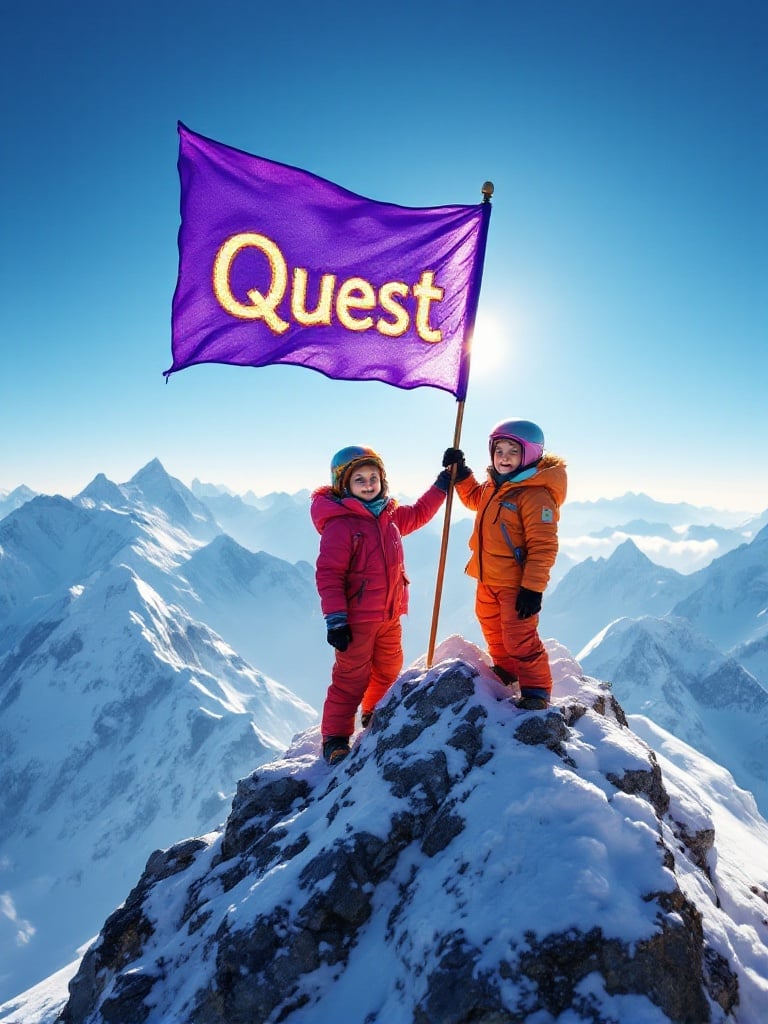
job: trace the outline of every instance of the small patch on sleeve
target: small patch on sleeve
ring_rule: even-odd
[[[543,507],[541,513],[541,518],[542,522],[547,523],[552,523],[554,520],[554,509],[547,507]]]

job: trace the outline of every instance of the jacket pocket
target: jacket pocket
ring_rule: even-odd
[[[356,602],[358,605],[362,603],[366,587],[368,582],[367,579],[362,579],[348,594],[348,602],[351,603]]]
[[[350,572],[359,571],[363,567],[365,560],[365,551],[364,538],[362,532],[357,532],[352,535],[351,542],[351,551],[349,567]]]
[[[525,547],[514,544],[507,527],[505,523],[501,521],[500,526],[502,535],[507,546],[520,566],[524,566],[526,560],[527,554]]]

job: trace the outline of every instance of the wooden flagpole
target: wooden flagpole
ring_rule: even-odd
[[[443,527],[431,626],[426,662],[427,668],[431,667],[433,660],[441,599],[450,526],[452,503],[457,466],[453,463],[451,471],[445,506],[445,515]],[[453,442],[454,449],[460,447],[460,439],[464,408],[464,399],[458,402]]]
[[[451,466],[451,471],[445,506],[445,513],[437,575],[432,618],[426,661],[427,668],[431,667],[434,654],[445,567],[446,556],[449,537],[452,503],[457,467],[455,463]],[[453,448],[459,448],[465,401],[463,398],[458,402],[453,441]],[[483,203],[489,203],[494,191],[494,184],[487,180],[482,187]],[[474,314],[473,316],[466,348],[467,376],[469,371],[469,363],[474,330]]]

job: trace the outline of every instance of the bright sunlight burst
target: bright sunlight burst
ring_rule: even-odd
[[[500,368],[510,344],[510,339],[505,335],[500,322],[493,315],[478,311],[471,351],[471,373],[486,376]]]

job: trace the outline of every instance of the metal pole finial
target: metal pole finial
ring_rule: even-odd
[[[481,192],[483,196],[483,202],[485,203],[489,202],[494,192],[494,185],[492,181],[487,181],[482,184]]]

